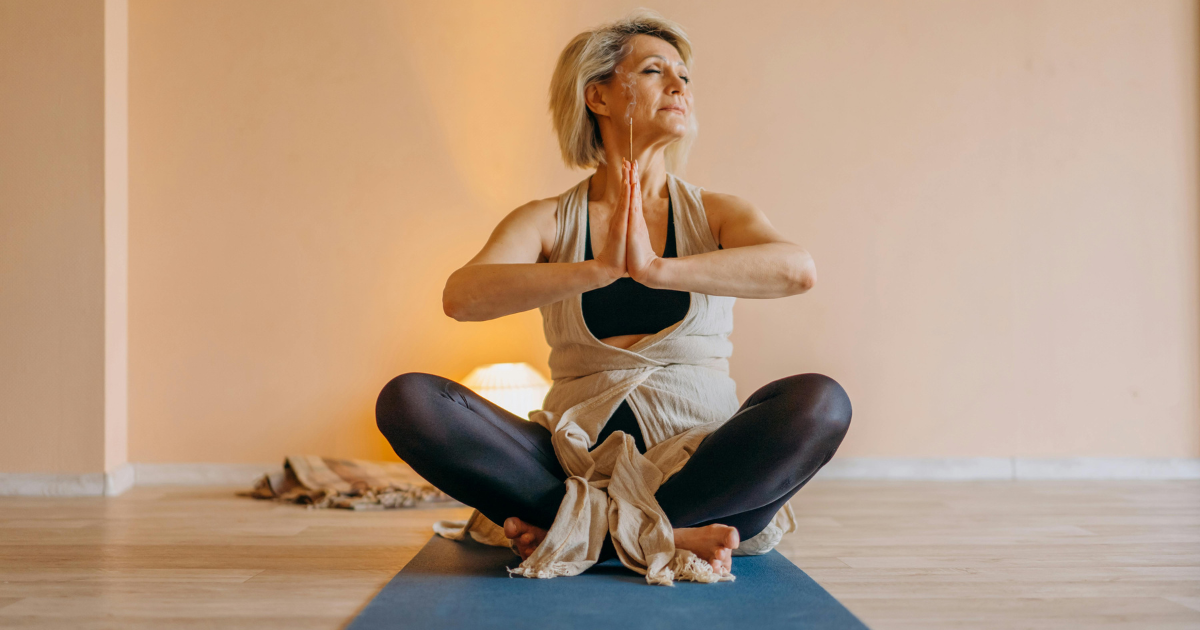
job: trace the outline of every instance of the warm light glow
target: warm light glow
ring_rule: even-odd
[[[480,366],[474,369],[461,383],[490,401],[526,420],[530,412],[541,408],[545,397],[550,387],[549,381],[539,372],[527,363],[503,363]]]

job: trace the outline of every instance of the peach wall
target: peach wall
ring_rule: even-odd
[[[779,300],[740,300],[735,312],[733,372],[742,398],[770,380],[798,372],[823,371],[845,384],[856,413],[841,456],[1200,456],[1200,285],[1197,244],[1197,18],[1193,1],[906,2],[662,2],[654,7],[688,27],[698,53],[694,75],[701,134],[685,179],[749,199],[815,256],[820,278],[812,293]],[[140,462],[271,462],[291,453],[393,458],[373,424],[377,390],[396,373],[421,370],[459,379],[478,363],[526,360],[544,368],[547,352],[537,310],[485,323],[458,323],[442,315],[439,296],[446,276],[475,253],[502,215],[531,198],[556,195],[585,175],[560,166],[545,109],[546,87],[556,53],[574,33],[636,5],[618,2],[343,3],[133,0],[130,10],[130,460]]]
[[[105,178],[105,41],[104,2],[100,0],[0,0],[0,472],[88,473],[105,470],[105,319],[105,251],[104,230]]]
[[[104,427],[105,433],[105,470],[110,472],[128,461],[128,216],[129,190],[128,141],[128,0],[105,0],[105,198],[104,221],[105,275],[105,397]]]

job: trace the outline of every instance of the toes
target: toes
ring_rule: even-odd
[[[729,548],[719,548],[715,556],[715,559],[718,565],[717,572],[723,574],[732,571],[732,550]]]
[[[518,517],[509,517],[505,522],[505,533],[511,538],[519,536],[530,529],[530,525],[525,522]],[[510,528],[510,522],[511,524],[511,531]]]

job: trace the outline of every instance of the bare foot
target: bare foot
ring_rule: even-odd
[[[523,561],[529,557],[546,536],[547,530],[527,523],[516,517],[509,517],[504,524],[504,532],[507,537],[515,542],[518,553]]]
[[[709,562],[716,573],[724,573],[732,570],[731,551],[739,546],[740,541],[738,532],[735,527],[719,524],[713,524],[703,527],[674,529],[675,546],[692,552],[702,559]]]

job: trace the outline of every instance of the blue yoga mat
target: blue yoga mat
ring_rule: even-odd
[[[395,576],[346,629],[373,630],[400,628],[445,630],[452,628],[490,629],[559,628],[616,630],[681,628],[714,630],[723,628],[864,629],[868,627],[801,570],[775,550],[760,556],[734,556],[732,565],[736,581],[707,584],[677,581],[673,587],[647,585],[643,576],[629,570],[614,559],[595,565],[581,575],[541,580],[509,575],[504,567],[515,567],[521,560],[509,548],[485,546],[474,541],[451,541],[435,535],[408,565]]]

